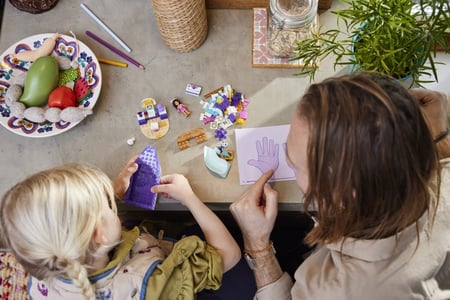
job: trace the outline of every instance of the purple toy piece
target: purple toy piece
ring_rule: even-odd
[[[160,103],[158,103],[157,106],[158,113],[161,120],[168,119],[168,115],[166,109],[164,105]]]
[[[219,104],[217,101],[214,106],[214,107],[219,108],[223,113],[226,110],[229,105],[229,102],[226,96],[223,96],[223,101]]]
[[[139,166],[137,171],[133,175],[130,180],[130,184],[125,195],[125,203],[148,209],[154,210],[155,208],[157,198],[157,194],[150,192],[151,187],[160,183],[160,178],[161,170],[156,148],[152,146],[147,146],[141,153],[136,160],[136,162]]]
[[[238,92],[235,92],[232,97],[231,104],[231,106],[238,106],[239,104],[239,102],[242,96],[242,94]]]
[[[225,129],[221,128],[215,131],[215,138],[219,140],[220,141],[225,140],[227,137],[227,131]]]
[[[141,125],[145,125],[147,122],[146,112],[138,112],[136,115],[138,120],[138,124]]]
[[[248,117],[248,112],[246,111],[240,111],[239,114],[240,118],[245,119],[249,118]]]

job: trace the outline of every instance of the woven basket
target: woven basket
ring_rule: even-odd
[[[24,11],[35,14],[41,13],[47,11],[51,9],[57,4],[58,0],[9,0],[12,5],[18,9]]]
[[[159,29],[160,35],[166,45],[175,51],[180,52],[188,52],[198,48],[204,42],[208,30],[206,12],[205,0],[152,0],[153,9]]]

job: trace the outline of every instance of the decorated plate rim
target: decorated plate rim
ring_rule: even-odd
[[[54,136],[62,133],[74,127],[81,122],[68,122],[60,121],[55,123],[47,121],[40,123],[31,122],[25,119],[19,119],[11,115],[8,107],[5,102],[5,94],[15,74],[22,72],[26,72],[32,63],[22,61],[15,63],[11,61],[10,55],[18,52],[24,48],[31,50],[38,48],[46,38],[54,35],[56,33],[45,33],[29,36],[13,44],[1,54],[0,69],[0,124],[13,133],[23,136],[37,138]],[[90,48],[81,41],[65,34],[58,34],[57,42],[52,54],[68,56],[71,60],[77,61],[79,65],[80,76],[87,78],[88,83],[92,90],[92,94],[88,100],[83,104],[85,108],[93,109],[97,101],[100,94],[102,83],[102,77],[101,68],[97,58]],[[76,44],[76,47],[71,46]]]

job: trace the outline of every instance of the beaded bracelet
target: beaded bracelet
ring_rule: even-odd
[[[447,127],[447,129],[440,133],[434,140],[435,143],[437,143],[445,138],[449,133],[449,127]]]

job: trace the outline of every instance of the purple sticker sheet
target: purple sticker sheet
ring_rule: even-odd
[[[128,204],[152,210],[156,209],[155,208],[157,198],[157,194],[150,192],[151,187],[160,183],[161,169],[157,153],[156,148],[152,146],[147,146],[141,153],[136,160],[136,162],[139,166],[137,171],[133,175],[130,180],[130,184],[125,196],[125,202]]]

